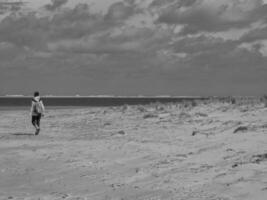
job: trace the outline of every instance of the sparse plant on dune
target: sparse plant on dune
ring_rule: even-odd
[[[267,94],[263,96],[264,106],[265,107],[267,107]]]
[[[237,102],[236,98],[235,97],[231,97],[230,102],[231,100],[231,104],[236,104]]]
[[[196,107],[198,105],[196,101],[194,99],[191,103],[192,108],[193,107]]]

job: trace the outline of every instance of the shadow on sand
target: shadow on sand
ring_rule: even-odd
[[[23,133],[17,132],[19,133],[11,133],[11,135],[16,136],[33,136],[36,134],[30,133]]]

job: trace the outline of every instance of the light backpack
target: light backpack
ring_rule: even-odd
[[[38,101],[34,100],[33,101],[34,103],[33,108],[33,112],[38,114],[42,114],[43,111],[41,103],[41,100]]]

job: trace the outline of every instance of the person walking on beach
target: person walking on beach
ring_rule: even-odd
[[[45,109],[43,102],[40,97],[39,92],[34,92],[34,97],[32,99],[31,105],[31,109],[32,125],[36,128],[35,135],[38,135],[40,131],[40,123],[41,117],[45,116],[44,115]]]

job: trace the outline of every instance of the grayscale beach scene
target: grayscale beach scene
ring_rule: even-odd
[[[267,0],[0,0],[0,200],[267,200]]]

